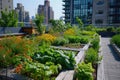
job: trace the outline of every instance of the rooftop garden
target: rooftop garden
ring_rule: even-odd
[[[43,17],[37,15],[35,21],[35,22],[37,26],[37,35],[32,35],[26,36],[22,38],[13,36],[14,37],[7,37],[0,40],[0,69],[12,67],[14,69],[13,73],[16,73],[27,77],[36,80],[38,79],[43,80],[54,80],[58,75],[61,71],[66,70],[75,70],[76,72],[76,80],[83,80],[83,79],[85,76],[87,80],[92,80],[96,78],[97,77],[90,74],[95,74],[96,64],[102,59],[98,56],[99,44],[99,36],[96,32],[96,30],[92,25],[86,26],[88,27],[83,28],[83,23],[78,19],[79,26],[72,26],[69,24],[65,24],[61,21],[57,20],[51,20],[50,22],[52,26],[47,29],[45,27],[42,23]],[[83,63],[78,63],[80,64],[76,65],[75,57],[78,53],[78,51],[73,51],[72,48],[79,49],[83,48],[85,44],[89,44],[90,43],[91,44],[90,48],[86,51],[86,55]],[[69,48],[69,50],[65,50],[57,48],[57,49],[54,47],[58,47]],[[84,72],[81,72],[81,70],[84,70]]]

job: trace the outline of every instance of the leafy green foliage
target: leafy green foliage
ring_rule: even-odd
[[[55,65],[55,64],[51,62],[47,62],[44,64],[43,64],[36,62],[32,62],[28,61],[30,62],[25,63],[22,69],[22,74],[23,74],[30,77],[31,78],[35,80],[39,80],[37,79],[43,80],[47,80],[52,79],[51,76],[55,74],[58,74],[58,70],[62,68],[61,67],[59,64]]]
[[[76,74],[76,76],[78,80],[93,80],[93,78],[92,73],[94,72],[94,68],[93,70],[91,63],[86,64],[83,62],[78,64],[76,70],[75,68]]]
[[[109,27],[105,30],[109,32],[114,32],[114,27]]]
[[[97,34],[94,39],[91,41],[92,47],[93,48],[97,51],[99,50],[99,41],[100,43],[99,36]]]
[[[119,47],[120,47],[120,35],[116,35],[112,37],[111,41]]]
[[[42,47],[41,47],[38,52],[35,53],[33,57],[34,60],[36,60],[41,63],[45,64],[47,62],[52,62],[56,64],[60,64],[62,67],[62,69],[73,69],[75,64],[75,62],[74,57],[75,57],[74,53],[69,51],[55,50],[50,48]]]
[[[117,34],[120,34],[120,28],[119,26],[116,30]]]
[[[18,22],[17,15],[15,12],[16,11],[7,12],[9,11],[2,12],[4,11],[1,12],[0,25],[2,27],[17,27],[18,24],[16,23]]]
[[[98,53],[97,52],[97,51],[92,48],[90,48],[86,51],[85,62],[88,63],[92,63],[93,65],[99,63],[97,62],[101,61],[102,57],[99,57]]]
[[[92,36],[97,32],[91,31],[84,31],[80,32],[81,35],[85,35]]]
[[[51,20],[48,22],[52,24],[52,29],[55,31],[53,32],[58,32],[62,33],[66,28],[66,27],[63,22],[62,20]]]
[[[84,44],[88,43],[88,38],[87,38],[80,36],[65,36],[65,38],[69,40],[69,43],[79,43]]]
[[[62,45],[66,44],[70,42],[66,39],[62,37],[60,37],[56,38],[56,39],[53,44],[53,45],[58,46],[64,46]]]
[[[88,39],[89,38],[81,37],[80,42],[82,44],[87,44],[89,42]]]
[[[45,26],[42,25],[44,18],[44,16],[40,15],[36,15],[36,17],[34,21],[37,27],[38,32],[41,34],[43,34],[45,30]]]
[[[66,37],[69,41],[69,43],[80,43],[81,38],[78,36],[66,36]]]
[[[84,25],[81,19],[77,17],[76,20],[78,22],[79,28],[81,28],[82,30],[83,25]]]
[[[14,65],[12,66],[17,65],[20,63],[25,61],[26,59],[27,61],[28,53],[28,45],[27,47],[28,43],[27,40],[25,40],[20,38],[14,37],[10,37],[12,38],[5,38],[0,41],[0,63],[1,61],[0,67],[5,66],[1,64],[7,64],[7,66]]]
[[[95,27],[93,25],[89,25],[85,27],[85,30],[90,31],[95,31]]]

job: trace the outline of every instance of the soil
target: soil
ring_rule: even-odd
[[[82,45],[79,43],[73,43],[71,44],[65,44],[64,47],[75,48],[79,48],[77,49],[82,48],[83,48],[84,45]]]

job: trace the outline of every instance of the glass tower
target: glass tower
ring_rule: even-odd
[[[80,17],[78,18],[82,19],[83,23],[86,24],[91,24],[92,22],[92,0],[73,0],[73,2],[72,6],[73,4],[72,9],[72,13],[73,11],[72,18],[72,24],[76,24],[76,17]]]
[[[65,23],[71,23],[71,13],[72,15],[71,10],[72,4],[72,0],[63,0],[64,4],[63,3],[64,8],[62,9],[66,12],[62,12],[65,14]]]
[[[91,18],[92,20],[92,0],[64,0],[62,1],[66,4],[62,5],[64,6],[63,10],[66,12],[64,12],[65,16],[65,22],[67,23],[68,22],[72,24],[76,24],[77,22],[76,21],[76,17],[79,17],[81,19],[83,19],[81,20],[85,23],[83,24],[91,24],[92,22]]]
[[[85,25],[87,25],[92,24],[92,25],[100,27],[101,26],[120,26],[120,0],[63,0],[64,4],[64,8],[65,20],[66,24],[68,22],[72,24],[77,24],[76,17],[78,17],[82,20]]]
[[[120,24],[120,0],[109,0],[109,20],[108,18],[109,22],[108,20],[109,24],[114,24],[112,25],[116,24]]]

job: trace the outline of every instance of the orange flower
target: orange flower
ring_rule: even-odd
[[[15,72],[16,73],[20,73],[22,69],[22,64],[19,64],[15,69],[14,73]]]

